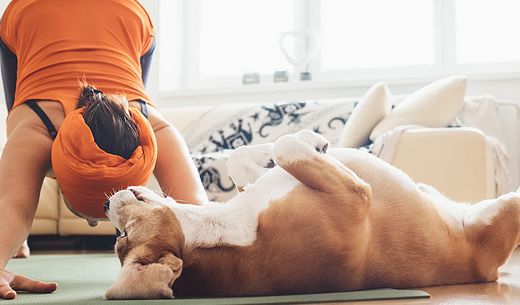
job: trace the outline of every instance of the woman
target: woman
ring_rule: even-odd
[[[13,0],[5,11],[0,24],[2,71],[9,112],[7,120],[7,140],[0,162],[0,224],[0,298],[11,299],[16,297],[16,290],[27,290],[31,292],[53,292],[57,287],[55,283],[44,283],[12,274],[5,269],[6,263],[17,251],[28,235],[38,202],[40,189],[44,178],[53,168],[69,207],[79,215],[93,221],[100,217],[103,202],[99,202],[101,186],[114,189],[146,180],[152,169],[163,191],[179,201],[194,203],[206,203],[207,199],[195,167],[191,160],[186,146],[179,132],[164,120],[144,92],[144,82],[154,46],[153,26],[144,8],[135,0]],[[22,248],[21,255],[28,256],[28,248]],[[94,85],[79,86],[80,80]],[[79,187],[90,180],[88,187]],[[77,170],[77,162],[81,162],[81,168]],[[110,173],[104,169],[108,163]]]

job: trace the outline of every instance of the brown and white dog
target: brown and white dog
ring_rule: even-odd
[[[417,184],[404,173],[368,153],[352,149],[331,149],[325,153],[328,142],[321,136],[309,131],[302,131],[292,135],[283,136],[273,144],[245,147],[235,150],[228,162],[229,171],[237,186],[244,190],[227,203],[212,203],[201,206],[176,203],[172,198],[164,198],[143,187],[131,187],[110,197],[106,205],[106,213],[110,220],[122,233],[116,243],[116,251],[123,267],[117,281],[106,293],[107,299],[156,298],[178,296],[238,296],[310,293],[357,290],[384,287],[401,288],[494,281],[498,278],[498,267],[504,264],[520,241],[520,195],[519,191],[474,204],[452,202],[430,186]],[[272,158],[277,166],[270,169],[265,168]]]

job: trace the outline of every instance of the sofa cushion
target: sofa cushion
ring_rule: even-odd
[[[387,85],[383,83],[379,83],[374,85],[368,90],[355,107],[350,117],[343,128],[341,135],[337,146],[349,148],[357,148],[366,144],[369,140],[369,136],[374,127],[390,112],[392,105],[392,97]]]
[[[35,218],[53,220],[57,220],[59,216],[57,203],[59,199],[59,190],[58,185],[56,179],[46,177],[43,182],[40,193],[39,199],[39,203],[36,211]]]
[[[30,233],[32,235],[42,235],[57,234],[57,225],[59,216],[58,207],[59,194],[58,185],[55,179],[49,178],[45,178],[42,185],[38,205]]]
[[[462,76],[455,76],[442,79],[432,83],[422,88],[406,98],[400,103],[383,119],[377,124],[370,135],[370,139],[373,140],[378,136],[398,126],[407,125],[418,125],[426,127],[445,127],[454,119],[459,111],[463,108],[465,91],[467,78]]]

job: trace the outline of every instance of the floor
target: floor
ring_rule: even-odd
[[[480,284],[457,285],[420,288],[431,295],[431,299],[411,300],[385,301],[357,302],[341,303],[352,305],[362,304],[375,305],[392,305],[396,304],[415,305],[431,304],[454,305],[479,304],[479,305],[504,304],[520,304],[520,247],[514,253],[509,262],[500,269],[500,278],[497,282]]]
[[[500,269],[500,278],[497,282],[481,284],[455,285],[424,288],[419,288],[431,294],[431,299],[409,300],[385,301],[355,302],[341,303],[329,303],[332,304],[359,305],[359,304],[376,305],[394,305],[398,304],[411,305],[441,305],[466,305],[470,304],[489,305],[494,304],[498,305],[515,304],[520,304],[520,248],[518,248],[506,265]],[[84,251],[80,250],[72,251],[68,250],[64,251],[47,251],[37,250],[32,253],[92,253],[101,251]],[[100,252],[106,253],[106,250]]]

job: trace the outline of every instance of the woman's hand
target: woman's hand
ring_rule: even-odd
[[[32,280],[28,278],[18,275],[13,274],[4,269],[0,268],[0,299],[14,299],[17,295],[15,290],[21,290],[34,293],[51,293],[57,289],[57,283],[47,283],[39,281]]]

